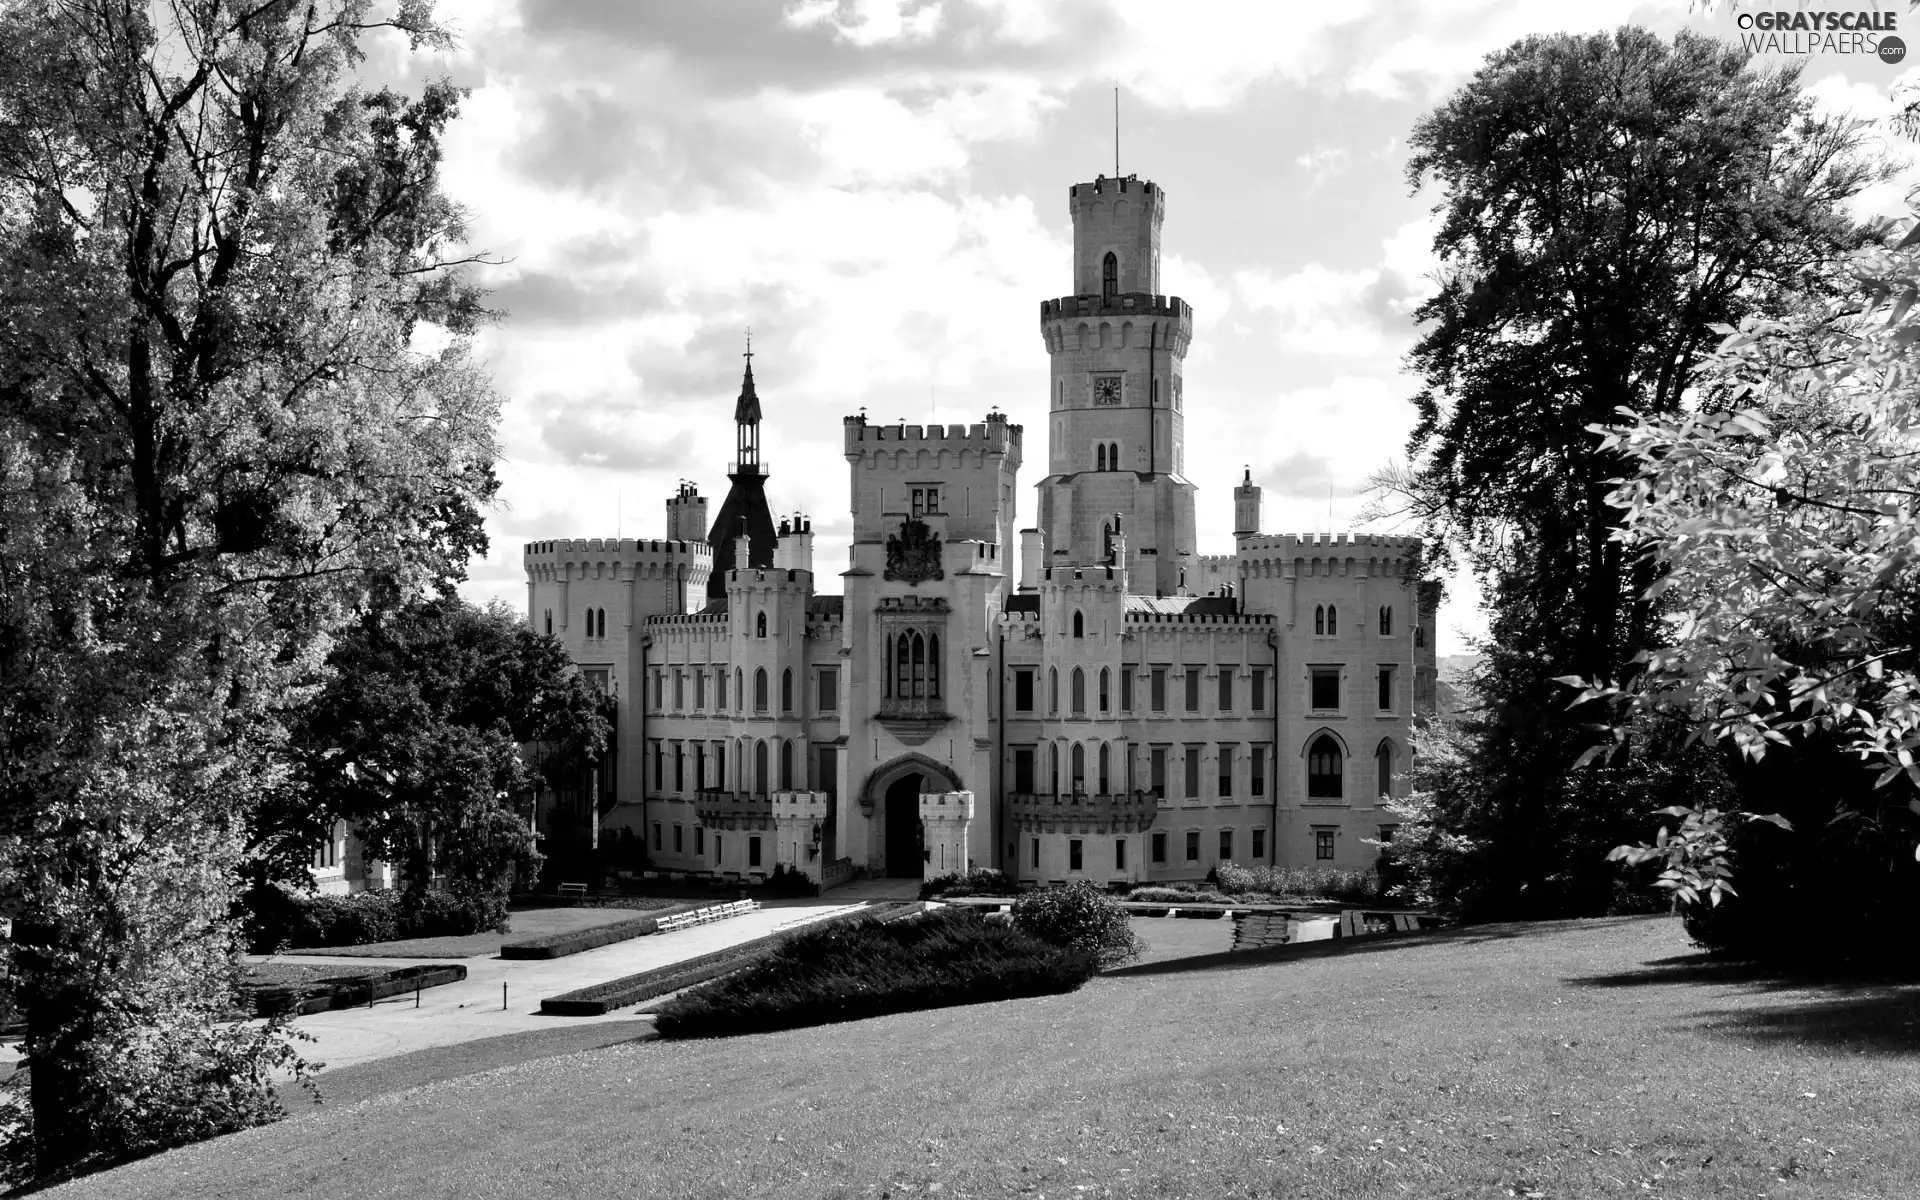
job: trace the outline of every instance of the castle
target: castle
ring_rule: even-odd
[[[1436,588],[1421,584],[1419,539],[1368,535],[1277,535],[1261,532],[1261,490],[1248,475],[1234,490],[1235,552],[1215,557],[1196,553],[1194,483],[1186,477],[1183,364],[1192,334],[1192,309],[1159,288],[1164,191],[1132,175],[1071,186],[1074,294],[1040,303],[1040,332],[1051,361],[1047,473],[1039,482],[1037,526],[1020,530],[1015,566],[1016,478],[1025,450],[1022,427],[995,413],[977,425],[923,426],[844,419],[854,533],[841,596],[818,592],[810,520],[772,520],[750,350],[738,404],[729,494],[709,529],[706,497],[690,484],[668,499],[666,538],[541,540],[525,547],[529,620],[562,641],[579,669],[619,698],[614,748],[594,783],[604,826],[637,834],[654,868],[751,876],[784,864],[830,886],[856,873],[926,878],[978,865],[1039,882],[1198,879],[1218,862],[1364,868],[1391,819],[1382,799],[1402,793],[1413,717],[1433,704]]]

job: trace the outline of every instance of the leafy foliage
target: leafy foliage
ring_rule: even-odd
[[[989,868],[975,868],[963,873],[949,873],[927,881],[920,887],[919,898],[925,900],[945,896],[1014,896],[1020,893],[1019,885],[1000,871]]]
[[[0,902],[17,913],[14,988],[28,1019],[29,1096],[32,1175],[40,1183],[277,1112],[271,1071],[292,1064],[278,1030],[221,1031],[215,1024],[231,1007],[232,899],[255,802],[292,786],[283,717],[323,678],[329,633],[362,606],[454,584],[483,540],[479,511],[492,497],[498,400],[458,332],[480,313],[444,268],[462,222],[435,185],[431,145],[458,93],[370,104],[347,83],[364,31],[384,24],[444,45],[419,0],[382,22],[366,0],[238,6],[223,0],[128,6],[91,0],[5,0],[0,6],[0,360]],[[378,125],[396,113],[417,121],[415,148],[396,159]],[[392,202],[362,210],[337,187],[344,169]],[[452,337],[414,339],[430,310]]]
[[[1084,880],[1075,880],[1062,887],[1043,889],[1023,895],[1012,905],[1012,922],[1015,928],[1038,939],[1069,950],[1090,955],[1103,968],[1114,967],[1139,956],[1145,950],[1144,942],[1133,933],[1127,911],[1116,901]]]
[[[461,936],[499,927],[503,923],[491,905],[466,902],[448,892],[426,892],[410,904],[399,890],[381,889],[345,895],[305,896],[275,884],[250,890],[245,899],[245,930],[250,953],[266,954],[277,950],[362,945],[414,938]]]
[[[1220,862],[1212,872],[1221,890],[1235,896],[1262,894],[1273,896],[1317,897],[1354,903],[1377,903],[1384,895],[1378,870],[1347,870],[1331,868],[1276,867],[1264,865],[1242,866],[1229,862]]]
[[[1658,723],[1636,726],[1607,768],[1570,770],[1595,741],[1596,706],[1568,710],[1561,675],[1622,680],[1657,639],[1668,601],[1654,586],[1660,566],[1614,536],[1622,516],[1607,500],[1632,457],[1593,428],[1625,406],[1651,414],[1675,413],[1697,385],[1718,324],[1785,308],[1808,269],[1860,245],[1870,232],[1849,220],[1844,204],[1886,172],[1860,155],[1857,126],[1817,116],[1795,69],[1749,70],[1744,54],[1710,37],[1682,31],[1670,45],[1639,28],[1604,35],[1531,37],[1493,55],[1472,81],[1414,127],[1409,182],[1444,189],[1434,247],[1444,264],[1437,291],[1416,313],[1427,326],[1409,359],[1424,380],[1408,472],[1381,481],[1482,579],[1491,636],[1475,687],[1484,705],[1467,723],[1466,768],[1448,777],[1419,814],[1430,869],[1414,887],[1472,917],[1597,913],[1610,907],[1629,879],[1600,860],[1608,847],[1640,834],[1649,808],[1712,803],[1719,767],[1681,732]],[[1434,855],[1460,854],[1458,870]]]
[[[892,923],[860,922],[797,935],[749,969],[679,996],[660,1008],[656,1026],[663,1037],[710,1037],[769,1031],[924,1009],[1074,991],[1096,972],[1093,953],[1065,948],[964,910],[950,909]]]

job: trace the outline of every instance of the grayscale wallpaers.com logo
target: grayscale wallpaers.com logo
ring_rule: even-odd
[[[1820,54],[1871,55],[1890,65],[1902,63],[1907,49],[1897,33],[1897,13],[1887,11],[1816,12],[1806,11],[1759,11],[1737,13],[1734,18],[1742,48],[1751,54],[1777,54],[1797,56]]]

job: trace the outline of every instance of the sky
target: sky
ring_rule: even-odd
[[[1161,288],[1193,305],[1195,329],[1185,368],[1188,474],[1198,485],[1200,553],[1231,552],[1232,485],[1246,469],[1264,487],[1266,532],[1414,531],[1389,519],[1363,523],[1369,477],[1404,458],[1417,384],[1401,364],[1417,333],[1411,314],[1431,288],[1434,190],[1414,191],[1406,175],[1408,129],[1470,77],[1487,55],[1526,35],[1643,25],[1667,37],[1686,24],[1734,40],[1738,16],[1760,5],[1612,0],[1343,0],[1339,3],[1068,0],[461,0],[440,7],[459,39],[452,51],[411,54],[397,36],[372,41],[367,76],[409,88],[442,75],[471,90],[445,145],[444,186],[472,215],[470,246],[499,261],[478,275],[504,317],[477,340],[504,399],[500,504],[489,517],[490,555],[472,564],[465,595],[524,608],[523,544],[543,537],[663,537],[665,500],[685,478],[720,504],[749,326],[775,517],[802,511],[814,521],[819,589],[833,593],[851,529],[842,417],[971,424],[994,407],[1044,437],[1048,365],[1038,326],[1038,302],[1072,291],[1067,186],[1115,171],[1114,88],[1119,89],[1119,167],[1166,190]],[[1871,56],[1813,55],[1804,79],[1824,108],[1883,119],[1892,89],[1920,75]],[[1486,627],[1471,580],[1456,576],[1440,618],[1439,653],[1464,653]],[[1018,523],[1032,522],[1045,451],[1035,443],[1021,472]],[[1862,197],[1862,211],[1905,213],[1902,184]]]

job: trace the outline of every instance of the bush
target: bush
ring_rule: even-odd
[[[242,899],[244,926],[251,953],[272,953],[283,947],[303,949],[372,944],[410,938],[461,936],[492,928],[505,930],[505,907],[490,894],[464,896],[442,891],[424,891],[410,897],[397,889],[383,889],[351,894],[304,896],[275,884],[250,890]]]
[[[805,872],[782,863],[776,865],[767,885],[772,895],[780,898],[811,897],[820,895],[819,885],[807,876]]]
[[[977,868],[964,873],[949,873],[923,883],[918,898],[925,900],[945,896],[959,897],[970,896],[1015,896],[1021,894],[1017,883],[998,870],[987,868]]]
[[[797,934],[760,962],[729,977],[680,996],[660,1008],[655,1028],[665,1037],[707,1037],[799,1027],[930,1008],[1069,992],[1081,986],[1097,970],[1093,955],[1053,945],[965,910],[946,910],[891,924],[866,921]]]
[[[1296,868],[1258,865],[1246,868],[1230,862],[1221,862],[1212,873],[1222,891],[1232,894],[1262,893],[1292,896],[1317,896],[1332,900],[1362,904],[1377,904],[1384,894],[1379,872],[1373,869],[1359,871],[1328,868]]]
[[[1191,890],[1169,887],[1147,886],[1134,889],[1125,896],[1128,901],[1164,904],[1193,904],[1206,903],[1227,904],[1234,903],[1231,898],[1218,892]]]
[[[1119,903],[1081,879],[1062,887],[1046,889],[1021,896],[1012,906],[1012,923],[1016,929],[1053,945],[1091,955],[1102,968],[1112,967],[1136,957],[1146,948],[1132,930],[1127,912]]]

